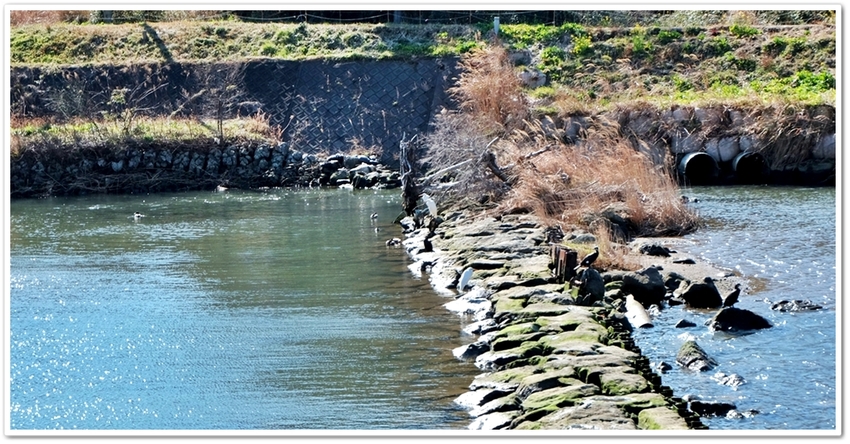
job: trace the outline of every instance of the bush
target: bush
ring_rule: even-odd
[[[677,40],[683,36],[680,32],[672,30],[660,30],[657,36],[657,39],[660,44],[666,44],[671,42]]]
[[[761,31],[751,26],[740,24],[734,24],[729,27],[729,32],[733,35],[740,38],[744,38],[753,36],[757,35],[761,33]]]
[[[593,52],[593,48],[592,41],[591,37],[586,35],[584,36],[573,35],[572,38],[573,47],[572,52],[574,55],[581,56],[585,56],[589,55]]]

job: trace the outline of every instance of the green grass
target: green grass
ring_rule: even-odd
[[[17,26],[11,30],[10,51],[12,65],[130,64],[169,61],[232,61],[263,57],[272,57],[289,60],[300,60],[317,58],[349,59],[353,56],[377,59],[418,56],[457,56],[484,44],[480,33],[473,27],[450,25],[414,25],[353,24],[347,25],[247,23],[233,21],[203,22],[181,22],[137,23],[114,25],[72,24],[62,23],[48,26],[38,25]]]

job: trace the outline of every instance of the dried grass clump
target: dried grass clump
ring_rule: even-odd
[[[47,25],[61,23],[81,23],[88,20],[90,12],[82,10],[12,10],[10,13],[10,26],[14,26],[38,24]]]
[[[529,115],[530,103],[522,88],[521,80],[517,74],[506,50],[500,46],[493,46],[472,52],[460,62],[462,71],[456,87],[450,89],[450,93],[459,101],[462,111],[470,116],[474,124],[486,135],[504,135],[515,129],[520,128]]]
[[[623,241],[632,236],[680,235],[691,231],[697,227],[698,217],[682,202],[675,180],[664,165],[657,165],[644,154],[635,150],[629,142],[618,134],[617,126],[610,122],[596,121],[588,130],[586,139],[575,145],[529,140],[527,145],[514,145],[505,163],[516,162],[517,182],[501,206],[501,211],[514,212],[522,209],[532,212],[550,223],[569,224],[583,227],[592,232],[609,231],[611,236]],[[530,158],[527,153],[542,151],[546,145],[550,149]]]
[[[830,115],[825,112],[825,107],[815,107],[803,108],[789,104],[776,104],[757,110],[751,114],[751,122],[745,130],[759,140],[766,141],[758,150],[767,161],[770,168],[774,170],[781,170],[790,165],[796,165],[810,157],[811,147],[816,145],[820,138],[835,131],[835,119],[834,114]]]

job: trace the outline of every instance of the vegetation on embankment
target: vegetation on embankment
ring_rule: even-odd
[[[644,100],[665,105],[704,102],[759,103],[776,101],[815,104],[835,104],[836,11],[622,11],[587,11],[580,15],[584,23],[532,24],[503,22],[499,31],[499,42],[525,59],[523,65],[545,75],[548,83],[530,93],[542,101],[534,105],[544,112],[585,112],[594,107],[608,107],[625,101]],[[247,23],[235,19],[163,21],[110,24],[84,22],[87,13],[70,16],[75,22],[29,23],[25,20],[14,21],[10,33],[11,65],[64,65],[242,61],[260,58],[292,60],[318,59],[341,60],[449,56],[458,56],[493,44],[493,24],[462,25],[444,24],[365,24]]]

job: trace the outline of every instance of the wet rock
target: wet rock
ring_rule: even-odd
[[[726,416],[728,412],[737,408],[734,404],[723,402],[694,400],[690,402],[688,406],[689,410],[702,416]]]
[[[493,371],[501,369],[508,365],[520,360],[526,360],[531,357],[549,354],[547,348],[538,342],[528,341],[517,347],[507,350],[497,352],[489,351],[478,356],[475,360],[475,366],[481,370],[486,371]]]
[[[655,369],[661,373],[663,373],[662,374],[667,372],[673,368],[669,363],[662,361],[661,361],[656,364]]]
[[[744,378],[737,374],[727,374],[720,372],[718,372],[713,375],[711,379],[717,381],[719,385],[723,385],[731,387],[736,388],[746,383]]]
[[[722,298],[714,283],[713,279],[706,276],[702,282],[696,282],[688,284],[683,288],[681,288],[673,294],[684,300],[689,307],[694,308],[716,308],[722,306]]]
[[[819,310],[823,308],[822,306],[815,304],[809,300],[783,300],[773,304],[771,307],[772,310],[785,312],[808,311]]]
[[[498,327],[494,320],[489,318],[483,320],[472,323],[463,328],[463,331],[468,334],[475,335],[481,335],[492,332],[498,329]]]
[[[666,293],[666,289],[664,281],[658,269],[654,267],[648,267],[640,271],[627,273],[623,274],[623,285],[621,288],[625,293],[632,294],[636,300],[645,306],[656,304],[660,304]]]
[[[460,360],[469,360],[474,359],[480,355],[490,350],[490,344],[485,341],[478,341],[476,342],[458,347],[452,350],[453,355]]]
[[[503,397],[513,393],[513,390],[504,390],[485,388],[467,392],[459,396],[454,400],[455,404],[468,409],[472,409],[485,404],[495,399]]]
[[[736,332],[747,331],[770,328],[772,325],[768,320],[757,314],[748,310],[731,307],[727,307],[719,311],[709,322],[709,327],[713,330],[717,331]]]
[[[663,274],[664,276],[664,284],[668,291],[672,291],[677,289],[682,281],[687,280],[684,276],[676,272],[668,271]]]
[[[493,413],[519,410],[520,406],[516,394],[512,393],[505,396],[494,399],[470,411],[469,415],[473,417],[477,417]]]
[[[674,327],[677,328],[686,328],[695,327],[696,323],[686,319],[681,319],[676,323]]]
[[[470,390],[491,389],[509,392],[514,392],[519,386],[521,381],[525,378],[531,375],[542,372],[544,370],[536,366],[523,366],[477,375],[469,385]]]
[[[477,417],[474,421],[472,421],[468,427],[471,430],[494,430],[503,429],[510,425],[512,422],[518,415],[518,411],[513,411],[511,412],[497,412]]]
[[[694,341],[686,341],[681,347],[677,354],[676,359],[677,363],[688,369],[701,372],[710,370],[716,367],[718,364],[713,358],[709,357],[705,351]]]
[[[760,413],[758,410],[750,409],[742,412],[735,410],[731,410],[724,416],[728,419],[738,419],[751,418],[756,415]]]

